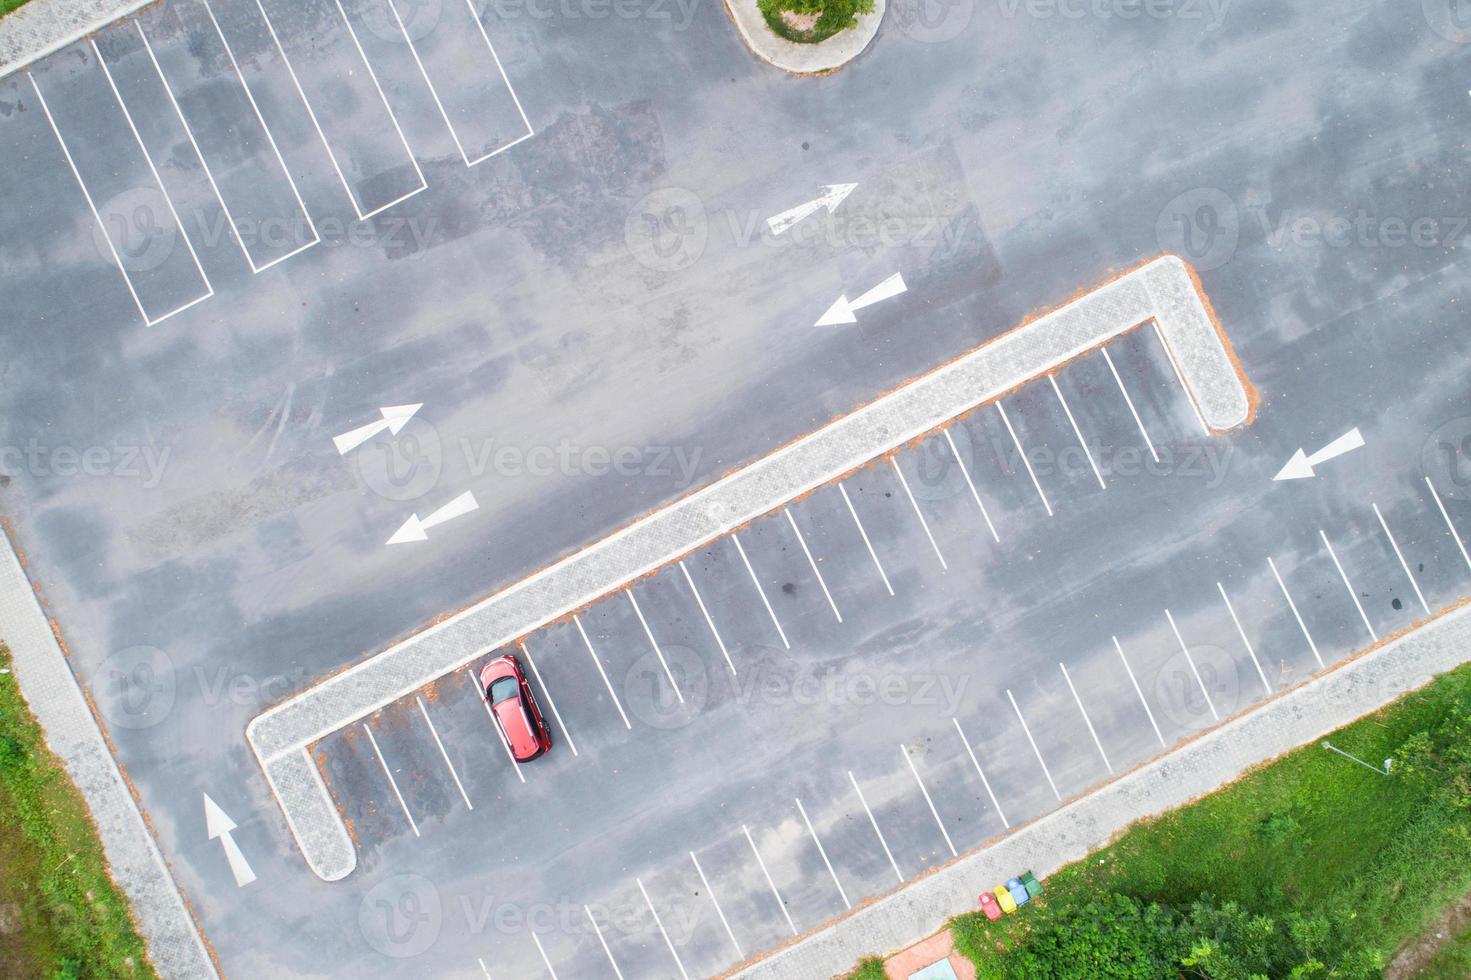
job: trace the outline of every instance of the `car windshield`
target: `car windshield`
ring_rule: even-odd
[[[519,692],[516,680],[511,677],[502,677],[493,681],[489,688],[488,697],[492,704],[498,704],[516,698]]]

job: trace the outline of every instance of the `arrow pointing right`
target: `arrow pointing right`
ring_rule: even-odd
[[[1346,453],[1364,446],[1365,442],[1358,428],[1355,427],[1309,457],[1300,447],[1273,479],[1277,481],[1311,478],[1316,475],[1314,467]]]
[[[780,235],[825,206],[831,215],[839,205],[858,185],[854,183],[827,185],[823,188],[824,192],[820,197],[782,212],[767,219],[768,226],[773,235]]]
[[[396,435],[421,407],[422,403],[384,407],[380,408],[381,419],[333,437],[333,441],[341,455],[345,455],[385,429]]]

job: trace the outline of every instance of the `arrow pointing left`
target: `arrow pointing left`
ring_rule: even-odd
[[[387,430],[396,435],[421,407],[423,403],[383,407],[379,409],[382,418],[334,437],[333,441],[341,455],[345,455],[364,443],[382,431]]]
[[[256,881],[256,875],[233,838],[231,833],[236,829],[236,824],[212,799],[208,794],[203,793],[203,801],[208,839],[220,839],[231,870],[238,888]]]
[[[895,273],[853,300],[849,300],[845,295],[841,295],[814,325],[825,326],[856,323],[855,311],[904,293],[908,289],[900,273]]]
[[[479,506],[471,491],[467,491],[422,519],[416,513],[411,515],[386,543],[390,545],[427,540],[428,536],[426,532],[431,528],[476,510]]]

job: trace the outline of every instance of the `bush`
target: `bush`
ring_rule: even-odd
[[[825,40],[842,31],[856,27],[858,15],[873,13],[875,0],[758,0],[758,6],[767,24],[774,33],[788,40],[800,43],[815,43]],[[799,31],[790,26],[782,17],[783,11],[804,16],[818,15],[818,19],[808,31]]]

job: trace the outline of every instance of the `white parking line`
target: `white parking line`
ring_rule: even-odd
[[[1037,744],[1020,710],[1016,700],[1011,690],[1007,688],[1006,692],[1015,713],[1022,726],[1027,739],[1057,800],[1061,802],[1062,796],[1048,768]]]
[[[742,830],[755,856],[761,871],[794,937],[799,933],[787,909],[786,904],[775,884],[747,826],[743,824]]]
[[[542,960],[552,980],[558,980],[556,972],[538,936],[534,932],[530,934],[540,954]]]
[[[1101,741],[1064,664],[1059,662],[1060,669],[1078,708],[1098,750],[1108,772],[1113,775],[1114,770],[1107,756]]]
[[[826,867],[847,909],[852,909],[851,903],[835,871],[808,815],[800,799],[794,798],[798,809]]]
[[[1011,424],[1000,399],[995,402],[996,407],[1005,426],[1040,498],[1044,504],[1048,516],[1053,516],[1053,511],[1028,458]]]
[[[1083,449],[1101,489],[1106,489],[1106,484],[1099,468],[1087,444],[1071,410],[1053,374],[1049,374],[1048,379],[1060,402],[1073,431]]]
[[[314,240],[263,265],[258,266],[246,245],[238,225],[223,197],[222,193],[190,126],[160,64],[140,21],[135,19],[134,23],[146,51],[177,118],[181,124],[238,244],[253,274],[259,274],[319,242],[315,227],[308,217],[314,233]]]
[[[617,980],[624,980],[623,975],[600,928],[589,907],[584,905],[585,912],[594,929],[598,939],[613,970]]]
[[[1270,694],[1272,689],[1251,643],[1246,634],[1230,600],[1226,593],[1222,584],[1218,581],[1218,589],[1246,649],[1258,673],[1266,693]]]
[[[381,83],[368,58],[340,0],[333,0],[350,37],[390,119],[397,135],[412,163],[421,183],[420,191],[427,188],[427,182],[416,156],[405,136],[398,119],[391,106],[382,87]],[[382,210],[410,197],[420,192],[414,191],[404,197],[385,205],[363,217],[370,217]]]
[[[161,192],[194,264],[206,288],[206,294],[148,322],[149,326],[155,325],[213,296],[214,291],[206,273],[202,266],[195,248],[170,196],[165,188],[152,157],[142,140],[132,115],[122,97],[111,72],[94,38],[91,42],[97,62],[102,70],[117,103],[148,165],[150,171]]]
[[[888,592],[893,597],[895,593],[891,584],[861,521],[858,516],[844,485],[840,481],[837,485],[851,515],[858,529],[870,556],[877,569]]]
[[[953,856],[957,856],[957,851],[936,809],[924,783],[907,750],[901,742],[899,746],[902,754],[940,830],[945,841]]]
[[[359,220],[364,220],[424,190],[427,185],[412,153],[405,140],[403,144],[418,174],[421,184],[416,190],[365,214],[342,170],[336,155],[332,148],[306,95],[289,57],[267,13],[261,0],[254,0],[290,78],[339,178]],[[402,142],[404,137],[395,120],[394,125]],[[369,67],[369,74],[376,86],[376,80]]]
[[[149,318],[129,277],[109,233],[81,176],[68,147],[57,126],[47,103],[32,74],[27,71],[27,77],[30,82],[45,116],[50,124],[71,170],[106,241],[110,251],[122,275],[129,293],[146,324]]]
[[[782,627],[778,620],[762,586],[755,574],[747,555],[736,534],[732,531],[730,538],[734,544],[754,584],[763,604],[771,619],[786,649],[790,649],[790,644]]]
[[[1308,644],[1320,667],[1326,666],[1313,639],[1306,626],[1272,558],[1268,555],[1267,562]]]
[[[1152,728],[1162,748],[1167,746],[1157,722],[1117,638],[1113,636],[1111,638],[1120,658],[1124,665],[1132,685],[1145,711]]]
[[[538,685],[545,696],[555,718],[574,756],[578,755],[575,743],[566,724],[559,711],[551,693],[534,661],[524,641],[520,645],[522,652],[531,668]]]
[[[706,892],[709,896],[723,927],[739,958],[743,960],[746,956],[735,936],[705,873],[699,863],[693,851],[688,851],[689,855],[705,888]]]
[[[1219,721],[1219,716],[1192,656],[1174,620],[1170,610],[1166,607],[1165,612],[1169,623],[1180,647],[1195,678],[1214,720]]]
[[[665,944],[674,960],[683,980],[689,980],[689,976],[685,969],[652,901],[641,879],[636,878],[637,884],[652,915]]]
[[[1125,402],[1155,462],[1159,462],[1159,456],[1130,396],[1108,352],[1107,347],[1100,348],[1100,349]]]
[[[1209,437],[1211,433],[1185,382],[1181,371],[1173,353],[1165,339],[1157,321],[1154,324],[1155,331],[1178,380],[1182,390],[1196,417],[1204,434]]]
[[[477,956],[477,962],[481,969],[485,980],[493,980],[489,971],[484,962],[483,958]]]
[[[1345,587],[1363,623],[1375,643],[1379,639],[1337,555],[1324,531],[1320,528],[1320,537],[1335,567],[1339,573]]]
[[[459,776],[431,719],[422,698],[416,695],[416,701],[433,737],[435,743],[451,775],[458,790],[469,810],[473,810],[473,805],[468,796]]]
[[[944,571],[948,571],[948,566],[928,523],[920,509],[909,485],[895,457],[890,455],[889,459],[905,493]]]
[[[388,6],[402,33],[403,37],[458,150],[466,166],[473,167],[535,134],[497,55],[472,1],[466,0],[471,16],[475,21],[528,131],[525,135],[478,157],[472,161],[469,157],[455,130],[421,59],[413,40],[399,14],[394,0],[388,0]]]
[[[856,792],[888,860],[900,884],[904,883],[903,875],[899,870],[894,858],[858,783],[851,770],[847,772],[851,783]]]
[[[1471,569],[1471,556],[1451,520],[1441,498],[1429,477],[1425,477],[1425,481],[1437,506],[1446,524],[1449,534],[1455,542],[1469,569]]]
[[[274,264],[295,253],[320,241],[314,222],[285,161],[235,57],[234,53],[219,24],[209,0],[200,0],[223,46],[229,60],[240,82],[247,99],[277,160],[291,187],[295,199],[313,232],[313,241],[300,247],[286,256],[282,256],[267,265]]]
[[[678,564],[708,626],[733,676],[738,675],[728,650],[721,637],[695,584],[682,559],[680,559]]]
[[[1404,571],[1412,586],[1424,612],[1428,615],[1430,611],[1424,595],[1407,562],[1396,540],[1376,503],[1370,503]]]
[[[420,832],[409,810],[390,769],[387,764],[370,727],[364,722],[362,727],[368,737],[374,752],[388,779],[391,788],[415,836],[420,837]]]
[[[842,623],[842,617],[808,546],[791,513],[790,506],[783,511],[798,541],[821,588],[838,622]]]
[[[684,703],[684,697],[654,636],[630,588],[625,588],[625,592],[648,639],[679,702]]]
[[[521,783],[526,782],[520,766],[506,737],[495,717],[488,699],[481,690],[479,681],[474,672],[473,668],[467,668],[467,673],[490,722],[491,726],[508,757]]]
[[[573,620],[577,629],[614,704],[626,728],[631,730],[631,724],[626,714],[586,632],[581,623],[579,615],[573,614]]]
[[[947,427],[942,432],[962,474],[973,498],[977,504],[994,541],[999,542],[999,536],[973,481],[972,477],[959,453],[950,431]]]
[[[980,764],[974,751],[957,718],[952,717],[952,721],[993,805],[1006,828],[1010,829],[1011,825],[1005,815]]]

